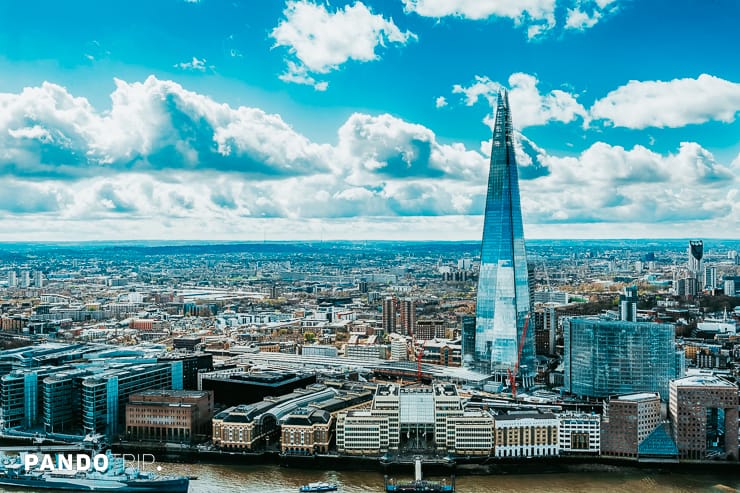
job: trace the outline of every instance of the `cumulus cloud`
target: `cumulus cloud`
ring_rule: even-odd
[[[443,228],[479,228],[485,199],[490,142],[482,142],[479,151],[458,143],[442,143],[431,129],[387,114],[373,115],[354,113],[338,128],[336,144],[315,143],[295,130],[279,116],[254,108],[229,106],[185,89],[176,83],[151,77],[141,82],[116,81],[110,109],[100,110],[60,86],[48,83],[13,94],[0,94],[0,209],[4,214],[3,225],[12,229],[26,223],[49,235],[73,231],[97,237],[101,231],[132,237],[236,237],[259,228],[288,228],[281,238],[296,238],[307,228],[331,223],[346,237],[410,237],[426,228],[426,238]],[[514,133],[524,216],[529,231],[552,224],[656,224],[680,221],[737,231],[740,214],[737,197],[740,155],[727,166],[696,142],[685,142],[672,153],[659,154],[639,145],[629,149],[598,142],[576,156],[554,156],[519,132]]]
[[[730,123],[735,121],[740,110],[740,83],[734,83],[705,73],[695,79],[687,78],[668,81],[632,81],[608,93],[605,97],[598,99],[588,109],[578,102],[578,93],[555,89],[543,94],[538,88],[539,82],[536,76],[524,73],[514,73],[508,79],[509,99],[516,112],[513,124],[519,128],[541,125],[554,121],[568,123],[581,119],[585,128],[595,120],[601,120],[607,125],[634,129],[676,127],[704,123],[711,120]],[[451,93],[462,95],[464,104],[471,107],[483,98],[491,109],[495,108],[497,95],[503,85],[484,76],[477,75],[469,85],[454,84]],[[490,114],[483,121],[490,126],[494,123]]]
[[[448,104],[446,99],[444,96],[440,96],[436,98],[435,103],[435,107],[439,109],[444,107]]]
[[[514,73],[509,78],[509,100],[511,105],[517,109],[513,124],[519,128],[545,124],[551,121],[569,123],[579,118],[588,121],[588,112],[577,100],[575,95],[558,89],[553,90],[545,94],[541,94],[537,86],[539,82],[535,76],[523,73]],[[476,75],[475,80],[470,86],[454,85],[452,92],[464,95],[466,105],[471,106],[478,102],[483,97],[491,108],[495,108],[497,95],[502,86],[486,77]],[[494,125],[490,114],[484,121],[490,126]]]
[[[586,29],[594,26],[607,14],[616,10],[616,0],[424,0],[403,0],[406,12],[412,12],[425,17],[439,18],[451,16],[472,20],[481,20],[496,17],[512,19],[516,26],[526,27],[527,38],[532,39],[539,37],[552,30],[558,23],[558,10],[566,10],[565,29]]]
[[[287,47],[293,60],[287,60],[287,70],[280,77],[283,81],[312,85],[318,90],[325,90],[327,85],[325,81],[317,82],[312,74],[326,74],[337,69],[349,60],[364,62],[372,61],[380,58],[375,49],[391,43],[403,45],[416,38],[415,33],[401,31],[392,20],[374,13],[360,1],[331,12],[323,4],[318,5],[306,0],[289,1],[284,11],[285,18],[270,32],[276,47]]]
[[[592,223],[597,222],[616,223],[633,222],[644,223],[679,222],[695,220],[717,220],[733,218],[732,211],[737,208],[733,198],[738,180],[737,171],[718,162],[711,153],[696,143],[683,142],[676,153],[661,155],[639,145],[629,149],[597,142],[577,156],[567,157],[541,155],[540,159],[548,169],[548,173],[536,179],[522,182],[523,208],[528,211],[530,220],[534,222]]]
[[[734,83],[711,75],[703,74],[696,79],[686,78],[667,81],[631,81],[611,92],[594,103],[590,111],[591,115],[594,119],[603,119],[615,126],[639,129],[650,127],[678,127],[715,120],[725,122],[733,122],[740,111],[740,83]]]

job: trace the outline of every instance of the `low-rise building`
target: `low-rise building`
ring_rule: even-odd
[[[504,415],[495,416],[495,458],[541,457],[554,456],[559,455],[558,418],[552,413],[515,412]]]
[[[169,390],[158,391],[154,390],[129,395],[129,402],[126,406],[126,439],[138,441],[191,442],[204,441],[210,436],[214,405],[212,392],[204,391],[181,390],[177,391]]]
[[[475,456],[487,456],[492,454],[494,450],[494,420],[490,413],[482,411],[466,411],[461,415],[447,417],[446,422],[448,452],[456,455]]]
[[[601,430],[600,425],[601,419],[599,415],[595,414],[569,413],[565,413],[558,416],[559,422],[559,446],[561,454],[589,454],[596,455],[600,454],[601,448]]]
[[[281,450],[282,454],[301,455],[309,455],[319,453],[328,453],[331,442],[334,420],[333,416],[325,410],[313,408],[299,408],[282,419],[280,423],[281,431]]]

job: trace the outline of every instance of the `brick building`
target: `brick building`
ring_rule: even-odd
[[[126,436],[127,440],[148,441],[159,441],[179,443],[203,441],[210,435],[214,404],[212,392],[204,391],[178,390],[154,390],[131,394],[126,409]]]

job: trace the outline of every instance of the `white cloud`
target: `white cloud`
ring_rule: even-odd
[[[316,91],[325,91],[328,87],[328,82],[325,81],[319,82],[309,74],[305,66],[300,65],[288,59],[286,72],[280,75],[278,79],[288,82],[313,86]]]
[[[390,43],[404,45],[412,39],[416,39],[416,35],[408,31],[402,32],[391,19],[375,14],[360,1],[330,13],[325,5],[318,5],[306,0],[293,0],[288,2],[284,12],[285,17],[271,33],[276,46],[288,47],[290,55],[296,60],[288,60],[287,71],[280,78],[285,81],[312,85],[319,90],[326,89],[326,84],[320,86],[309,73],[318,74],[326,74],[350,60],[365,62],[379,59],[376,49]]]
[[[537,87],[539,82],[536,77],[529,74],[515,73],[509,77],[509,100],[511,105],[517,109],[513,123],[516,127],[521,128],[537,125],[542,125],[552,121],[570,123],[579,117],[588,122],[588,111],[579,103],[574,95],[561,90],[553,90],[546,94],[541,94]],[[497,94],[502,86],[486,77],[476,76],[475,81],[471,86],[465,87],[458,84],[454,86],[452,92],[465,95],[465,105],[472,106],[482,97],[485,98],[491,108],[495,107]],[[493,123],[490,115],[484,121],[491,127]]]
[[[440,96],[436,98],[435,102],[435,106],[437,109],[442,108],[448,105],[448,104],[445,97],[444,96]]]
[[[710,152],[695,143],[683,142],[676,153],[664,155],[653,152],[642,146],[636,146],[629,150],[599,141],[576,157],[559,157],[540,154],[538,158],[549,172],[535,179],[521,182],[523,207],[529,220],[535,223],[561,222],[566,223],[656,223],[710,220],[740,223],[740,219],[732,214],[737,207],[733,198],[738,180],[737,171],[718,162]]]
[[[207,67],[206,64],[207,59],[198,59],[197,57],[193,57],[191,61],[187,62],[181,62],[174,65],[172,67],[184,70],[197,71],[201,72],[205,72]]]
[[[615,126],[639,129],[650,127],[680,127],[690,124],[702,123],[712,120],[732,123],[740,110],[740,84],[702,73],[697,79],[686,78],[667,81],[632,81],[616,89],[594,103],[590,111],[591,115],[594,119],[604,119]]]
[[[481,20],[495,16],[513,19],[518,25],[528,23],[534,24],[538,29],[528,33],[531,39],[542,31],[551,28],[555,25],[555,0],[403,0],[406,12],[413,12],[421,16],[437,18],[449,16],[461,17],[472,20]]]
[[[558,24],[558,9],[567,11],[564,28],[581,30],[593,27],[606,14],[616,10],[616,0],[424,0],[403,0],[406,12],[413,12],[424,17],[440,18],[450,16],[459,17],[471,20],[480,20],[496,17],[512,19],[517,26],[526,26],[527,38],[532,39],[542,36]]]
[[[234,108],[185,89],[176,83],[151,77],[140,83],[117,80],[110,110],[98,111],[86,99],[72,96],[62,87],[49,83],[14,94],[0,94],[0,207],[3,231],[28,231],[26,239],[70,239],[70,231],[82,237],[139,238],[249,238],[252,233],[272,239],[306,238],[325,225],[340,238],[430,238],[448,229],[468,238],[479,237],[485,197],[490,142],[482,143],[480,151],[439,141],[432,129],[388,115],[352,114],[338,130],[336,145],[313,142],[289,126],[280,116],[249,107]],[[726,166],[697,143],[685,142],[672,154],[659,154],[639,145],[629,149],[598,142],[576,156],[553,156],[520,133],[515,134],[524,217],[528,235],[542,233],[558,236],[550,224],[568,224],[568,235],[574,230],[608,232],[609,225],[618,224],[617,236],[629,228],[656,226],[654,231],[666,231],[669,226],[685,231],[740,231],[740,207],[737,194],[740,155]]]
[[[595,11],[590,15],[582,10],[578,7],[567,10],[566,29],[576,29],[581,30],[593,27],[598,22],[601,17],[601,13],[599,11]]]

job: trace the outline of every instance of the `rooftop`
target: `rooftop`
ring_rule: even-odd
[[[718,386],[732,388],[737,388],[737,385],[734,384],[717,376],[711,375],[695,375],[677,379],[670,383],[678,387],[714,387]]]

